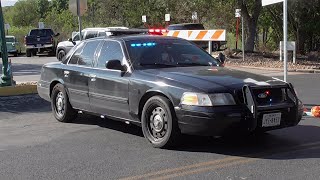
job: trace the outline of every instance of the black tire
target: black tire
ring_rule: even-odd
[[[18,52],[16,52],[15,54],[14,52],[14,57],[18,57]]]
[[[58,51],[57,58],[60,62],[62,59],[66,54],[66,52],[62,49]]]
[[[69,101],[68,96],[63,85],[59,83],[55,85],[52,91],[51,98],[51,105],[54,116],[58,121],[63,122],[71,122],[76,118],[77,114],[75,110],[72,107]]]
[[[27,57],[31,57],[31,50],[26,49],[28,50],[26,50],[26,55]]]
[[[217,43],[212,43],[212,52],[218,51],[219,49],[219,44]]]
[[[180,131],[178,127],[177,119],[172,106],[170,102],[167,98],[160,96],[154,96],[149,99],[145,104],[142,111],[142,115],[141,119],[142,123],[142,129],[144,136],[154,147],[159,148],[165,148],[170,147],[176,145],[180,137]]]
[[[37,50],[33,50],[32,52],[32,56],[36,56],[37,54]]]

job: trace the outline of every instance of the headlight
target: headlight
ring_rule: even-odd
[[[12,43],[12,46],[15,47],[15,43]]]
[[[212,104],[215,106],[230,105],[234,105],[236,104],[234,99],[232,95],[228,93],[219,93],[215,94],[211,94],[210,97],[212,101]]]
[[[185,105],[198,106],[214,106],[231,105],[235,105],[235,103],[234,99],[232,95],[228,93],[224,93],[210,94],[211,95],[199,93],[185,92],[187,93],[184,93],[181,99],[181,104]]]

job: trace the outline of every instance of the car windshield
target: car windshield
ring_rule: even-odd
[[[50,29],[34,29],[30,31],[30,35],[33,36],[50,36],[54,34],[52,30]]]
[[[15,41],[14,37],[6,37],[6,42],[15,42]]]
[[[189,42],[184,40],[174,39],[149,39],[147,40],[134,40],[126,41],[126,45],[129,53],[130,59],[135,69],[161,68],[172,67],[200,66],[219,66],[220,62],[211,56],[206,52],[195,45]]]

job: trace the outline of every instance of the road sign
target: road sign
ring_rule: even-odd
[[[198,19],[197,14],[197,12],[192,12],[192,20],[197,20]]]
[[[235,16],[236,18],[241,17],[241,9],[236,9]]]
[[[165,14],[165,21],[168,22],[170,21],[170,14]]]
[[[87,7],[87,0],[69,0],[69,9],[73,14],[77,16],[81,16],[86,12],[88,8]],[[79,10],[78,12],[78,8],[77,3],[79,3]]]
[[[10,29],[10,25],[9,24],[5,24],[5,30],[9,30]]]
[[[142,18],[142,22],[145,23],[147,22],[147,18],[146,15],[143,15]]]
[[[39,29],[43,29],[44,27],[44,22],[38,22],[38,27]]]
[[[262,6],[265,6],[277,3],[285,1],[283,0],[262,0]]]

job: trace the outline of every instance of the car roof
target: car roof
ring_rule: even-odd
[[[168,40],[178,40],[176,39],[182,40],[182,39],[174,37],[166,36],[157,35],[139,34],[131,34],[133,35],[128,35],[110,36],[104,36],[92,38],[83,41],[87,41],[100,40],[102,39],[106,40],[110,39],[117,40],[129,41],[136,40],[146,40],[150,39],[155,40],[161,39]]]
[[[4,37],[8,38],[15,38],[15,36],[7,35],[7,36]]]

